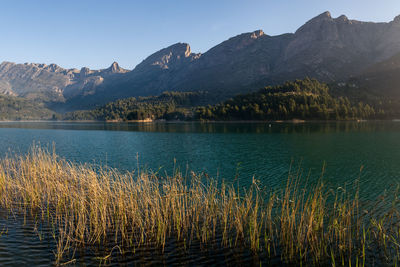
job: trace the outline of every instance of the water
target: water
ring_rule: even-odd
[[[95,246],[86,249],[74,251],[66,255],[66,259],[62,263],[68,262],[72,259],[71,263],[65,266],[195,266],[218,266],[222,263],[226,266],[249,266],[251,265],[260,266],[260,262],[265,265],[274,262],[279,262],[279,258],[273,258],[267,262],[265,255],[252,255],[249,251],[242,248],[234,249],[221,248],[218,244],[214,245],[211,249],[206,249],[200,248],[199,244],[193,243],[189,250],[185,250],[183,246],[174,241],[167,243],[164,252],[154,246],[148,246],[137,248],[134,252],[126,250],[122,256],[116,248],[99,249]],[[53,266],[55,257],[53,253],[56,249],[56,242],[51,235],[52,230],[48,225],[36,224],[31,220],[21,215],[16,215],[11,217],[3,216],[0,219],[0,227],[7,225],[7,233],[2,233],[0,240],[0,266]],[[104,255],[112,254],[111,260],[104,260]]]
[[[249,185],[254,177],[268,188],[281,188],[286,182],[289,169],[296,170],[300,168],[305,176],[312,182],[320,179],[323,166],[326,168],[322,179],[333,188],[352,183],[359,178],[360,194],[364,199],[373,200],[386,189],[391,189],[400,182],[400,122],[366,122],[312,123],[293,124],[277,123],[268,124],[256,123],[213,123],[209,124],[193,123],[75,123],[53,122],[2,122],[0,126],[0,155],[26,153],[33,144],[50,145],[55,144],[56,152],[61,156],[75,162],[86,162],[114,167],[123,170],[135,170],[139,167],[169,173],[176,167],[182,171],[191,170],[202,172],[227,181],[233,181],[237,176],[240,186]],[[8,264],[14,260],[21,263],[27,258],[17,256],[29,250],[41,251],[40,257],[29,259],[33,265],[47,265],[52,259],[52,246],[45,240],[40,241],[37,246],[31,245],[38,241],[37,234],[29,232],[19,220],[13,223],[2,220],[0,227],[7,225],[12,231],[0,238],[0,264]],[[174,263],[191,263],[189,259]],[[160,263],[171,260],[161,257]],[[132,258],[133,262],[140,263],[140,259]],[[217,253],[214,258],[223,257]],[[254,259],[246,257],[250,262]]]
[[[281,123],[268,124],[254,123],[216,123],[212,124],[186,123],[82,123],[47,122],[24,123],[20,122],[0,123],[0,155],[26,153],[34,142],[45,146],[55,144],[56,152],[61,156],[75,162],[86,162],[114,167],[123,170],[136,170],[138,166],[156,171],[171,173],[175,166],[184,172],[189,169],[198,172],[205,172],[211,176],[230,181],[238,175],[241,186],[249,185],[253,176],[268,187],[279,187],[285,184],[289,169],[297,169],[300,165],[305,177],[310,173],[310,179],[318,180],[325,165],[324,180],[333,186],[341,186],[352,183],[355,179],[360,178],[360,190],[365,193],[377,194],[398,183],[400,176],[400,122],[361,122],[285,124]]]

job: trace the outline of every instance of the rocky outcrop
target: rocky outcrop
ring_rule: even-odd
[[[126,70],[120,67],[118,63],[117,62],[113,62],[111,66],[108,68],[102,71],[102,73],[107,74],[108,74],[125,73],[129,71],[127,70]]]
[[[46,101],[54,100],[55,101],[63,101],[64,99],[62,93],[63,89],[71,83],[71,80],[66,71],[54,64],[49,65],[41,64],[17,64],[9,62],[4,62],[0,64],[0,91],[16,96],[19,96],[31,99],[39,98]]]
[[[64,69],[55,64],[45,65],[47,64],[37,64],[33,63],[17,64],[10,62],[4,62],[0,64],[0,93],[32,99],[42,100],[48,102],[65,102],[68,98],[80,95],[82,96],[94,94],[96,89],[102,84],[105,78],[110,78],[114,75],[125,73],[128,71],[123,69],[115,62],[108,68],[103,70],[91,70],[85,67],[80,70],[74,69]]]
[[[192,53],[189,44],[185,43],[177,43],[161,50],[153,54],[147,58],[134,69],[131,73],[144,72],[151,71],[161,69],[167,69],[174,70],[191,63],[199,58],[200,58],[201,54],[196,54]]]

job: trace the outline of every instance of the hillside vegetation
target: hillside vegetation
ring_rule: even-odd
[[[20,98],[10,96],[0,95],[0,120],[21,120],[44,119],[49,119],[53,117],[54,112],[46,108],[43,103],[41,103]]]
[[[165,92],[159,96],[141,97],[135,98],[135,97],[114,101],[93,110],[85,111],[78,111],[65,114],[63,118],[66,120],[115,120],[119,121],[152,119],[153,120],[157,119],[174,120],[185,120],[192,117],[192,107],[206,103],[208,98],[208,94],[204,92]]]
[[[282,85],[265,87],[256,92],[252,93],[239,95],[229,100],[214,106],[200,107],[196,112],[196,118],[202,120],[281,120],[302,119],[335,120],[345,120],[374,118],[378,115],[383,115],[382,111],[377,112],[369,105],[361,102],[355,103],[351,103],[349,99],[345,97],[340,97],[336,98],[330,95],[328,86],[313,79],[307,79],[287,82]]]
[[[289,120],[293,119],[322,120],[346,120],[375,118],[384,115],[383,111],[377,111],[369,105],[361,102],[353,103],[346,97],[334,97],[330,95],[328,86],[315,80],[307,79],[288,82],[282,85],[265,87],[254,93],[242,94],[216,105],[203,105],[208,102],[210,97],[207,93],[189,92],[167,92],[155,97],[145,97],[124,99],[109,103],[99,108],[93,110],[68,113],[64,116],[64,120],[115,120],[119,121],[136,120],[223,120]]]

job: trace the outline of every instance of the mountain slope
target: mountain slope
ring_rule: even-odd
[[[400,16],[387,23],[362,22],[348,19],[345,15],[334,19],[329,12],[325,12],[307,22],[295,32],[276,36],[269,36],[261,30],[238,35],[217,45],[203,54],[192,53],[189,45],[185,43],[177,43],[152,54],[131,71],[124,70],[115,63],[108,69],[98,70],[80,69],[63,69],[53,64],[48,66],[43,64],[18,64],[3,62],[0,66],[0,93],[45,101],[52,109],[60,111],[92,108],[105,103],[125,97],[157,95],[165,91],[208,91],[212,96],[213,101],[221,100],[239,93],[245,93],[270,84],[279,84],[289,80],[301,79],[306,77],[315,78],[324,82],[342,81],[361,76],[370,68],[400,53]]]
[[[118,98],[140,95],[155,95],[165,90],[186,91],[205,90],[220,96],[225,97],[253,90],[267,84],[278,84],[285,81],[310,77],[327,82],[346,79],[360,74],[367,68],[400,52],[400,16],[388,23],[361,22],[354,20],[349,20],[345,15],[333,19],[328,11],[308,21],[294,33],[275,36],[268,36],[261,30],[236,36],[212,48],[204,54],[191,54],[188,44],[176,44],[160,51],[149,57],[132,71],[123,76],[120,82],[109,86],[98,92],[98,99],[114,100],[106,94],[108,88],[112,88],[111,92],[117,92]],[[84,97],[87,103],[91,101],[88,97]]]
[[[355,75],[361,72],[364,68],[383,60],[400,51],[400,22],[396,19],[389,23],[374,23],[351,20],[344,16],[334,19],[327,11],[311,20],[301,27],[293,34],[289,34],[271,37],[259,31],[235,37],[213,48],[202,56],[191,68],[191,72],[187,75],[188,79],[173,86],[185,85],[184,87],[192,90],[200,87],[225,89],[237,87],[245,89],[252,85],[280,83],[286,80],[291,80],[308,76],[324,81],[331,81]],[[216,74],[214,79],[207,79],[204,83],[193,84],[190,80],[202,81],[212,73]]]
[[[0,120],[21,120],[44,119],[51,119],[54,113],[50,109],[45,108],[43,104],[34,101],[23,99],[17,97],[11,96],[0,95]]]
[[[356,77],[355,77],[349,81],[356,84],[358,88],[366,92],[376,96],[384,96],[387,98],[391,98],[400,99],[400,52],[394,56],[382,62],[376,64],[366,69],[363,73]]]
[[[47,102],[65,102],[65,100],[78,95],[83,96],[92,94],[94,89],[99,87],[103,84],[104,80],[113,81],[119,75],[127,72],[127,70],[121,69],[115,61],[109,68],[101,70],[91,70],[87,68],[82,68],[81,70],[73,69],[64,69],[54,64],[47,65],[45,64],[17,64],[9,62],[4,62],[0,64],[0,93],[8,95],[17,96],[34,100],[39,100]]]

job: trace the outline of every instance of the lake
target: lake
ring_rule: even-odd
[[[254,176],[267,188],[281,188],[285,185],[289,170],[296,171],[300,170],[304,179],[314,182],[318,181],[324,168],[323,180],[333,188],[352,184],[359,178],[360,195],[363,200],[372,200],[387,189],[391,189],[400,182],[400,122],[377,122],[281,123],[80,123],[55,122],[0,122],[0,152],[2,156],[27,153],[33,144],[50,147],[54,144],[57,154],[73,162],[85,162],[132,171],[145,168],[167,174],[178,168],[183,172],[189,170],[206,173],[221,180],[238,182],[240,186],[249,186]],[[1,229],[7,228],[8,233],[0,238],[0,264],[17,264],[48,265],[53,261],[54,240],[50,238],[38,241],[37,233],[31,231],[36,226],[18,217],[14,220],[2,217],[0,224]],[[151,260],[153,264],[192,264],[207,258],[212,265],[232,259],[233,251],[214,251],[214,256],[207,254],[178,255],[173,243],[167,250],[169,257],[159,253],[154,258],[151,250],[146,250],[123,261],[122,265],[134,262],[140,265]],[[251,262],[255,259],[246,253],[238,257],[238,261],[243,264]],[[98,263],[93,256],[88,257],[82,256],[82,263]],[[39,233],[52,231],[50,229],[38,229]],[[26,253],[37,256],[26,259]],[[233,260],[232,265],[239,263]]]
[[[0,127],[0,151],[1,155],[26,153],[34,143],[50,147],[54,144],[58,155],[74,162],[86,162],[113,167],[123,170],[135,170],[139,167],[161,172],[171,173],[175,167],[184,172],[191,170],[198,172],[204,172],[211,176],[231,182],[237,175],[241,186],[250,184],[254,175],[264,186],[275,188],[284,185],[290,168],[294,171],[301,167],[304,179],[319,180],[324,165],[325,169],[323,180],[334,186],[342,186],[360,178],[360,190],[371,197],[398,183],[400,176],[400,122],[359,122],[305,123],[294,124],[290,123],[105,123],[29,122],[1,122]]]

